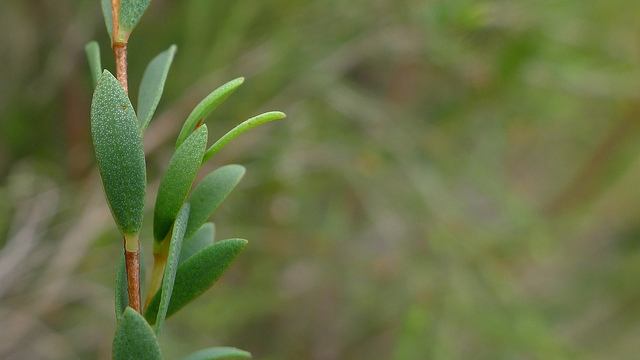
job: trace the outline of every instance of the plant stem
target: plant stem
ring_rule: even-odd
[[[142,313],[140,283],[140,250],[139,237],[136,235],[134,239],[125,237],[125,242],[124,246],[125,250],[125,260],[127,279],[127,287],[129,302],[129,306],[138,312]],[[134,244],[130,243],[134,242]]]
[[[114,54],[116,66],[116,77],[123,87],[126,93],[128,94],[127,67],[127,43],[119,41],[119,28],[120,0],[111,0],[112,20],[113,25],[112,32],[113,41],[112,48]]]
[[[140,243],[138,234],[130,235],[125,233],[124,240],[125,260],[127,279],[127,289],[129,301],[129,306],[139,313],[142,313],[141,299],[140,262]],[[116,77],[128,96],[127,65],[127,43],[118,41],[119,33],[119,24],[120,4],[121,0],[111,0],[112,20],[113,26],[112,33],[113,41],[112,48],[114,55],[116,66]]]
[[[113,50],[115,58],[116,68],[116,77],[123,87],[126,93],[128,94],[127,66],[127,43],[119,42],[114,42],[113,46]]]

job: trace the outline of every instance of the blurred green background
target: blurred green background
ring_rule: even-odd
[[[362,360],[483,359],[638,359],[640,346],[640,2],[616,0],[448,0],[154,0],[129,41],[130,90],[135,103],[142,70],[155,55],[175,43],[179,48],[157,114],[145,136],[150,192],[143,238],[148,249],[151,241],[150,216],[159,179],[169,159],[178,130],[191,109],[214,88],[235,77],[246,76],[245,84],[207,119],[213,140],[242,120],[264,111],[283,110],[289,118],[251,130],[221,151],[200,175],[227,163],[240,163],[249,170],[240,186],[214,215],[218,238],[243,237],[251,242],[228,273],[204,296],[168,321],[160,343],[167,359],[176,359],[200,348],[224,345],[250,350],[256,359]],[[92,90],[82,47],[93,38],[100,42],[104,66],[114,68],[98,0],[3,0],[0,5],[0,359],[109,359],[115,324],[113,284],[121,242],[104,200],[89,138],[88,117]]]

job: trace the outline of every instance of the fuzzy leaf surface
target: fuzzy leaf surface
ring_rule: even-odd
[[[159,345],[152,329],[143,316],[131,308],[127,307],[124,313],[117,329],[113,343],[113,360],[161,360],[162,358]]]
[[[178,267],[172,295],[166,316],[168,317],[172,315],[210,288],[224,273],[246,245],[247,241],[243,239],[227,239],[213,244],[200,251],[188,259]],[[161,291],[158,291],[151,300],[145,312],[145,317],[149,323],[153,325],[156,319],[161,295]]]
[[[141,133],[138,129],[136,116],[128,97],[121,85],[112,74],[105,70],[102,75],[95,90],[91,107],[91,131],[98,165],[106,197],[114,219],[121,231],[125,234],[138,234],[142,222],[146,189],[146,172]]]
[[[182,245],[189,212],[190,205],[186,202],[180,210],[173,227],[172,236],[166,265],[163,278],[161,290],[161,296],[158,313],[156,319],[155,332],[157,337],[160,336],[172,294]]]
[[[187,259],[199,251],[212,244],[214,240],[215,231],[215,227],[213,223],[209,222],[203,225],[195,232],[191,238],[185,239],[180,253],[179,264],[183,263]]]
[[[138,121],[141,132],[144,133],[156,109],[162,95],[167,76],[172,62],[177,49],[176,45],[172,45],[171,47],[158,55],[149,63],[143,75],[140,87],[138,99]]]
[[[286,117],[284,113],[276,111],[268,112],[251,118],[243,122],[228,132],[211,146],[206,152],[203,158],[203,164],[213,157],[216,153],[232,140],[243,133],[259,125],[272,121],[282,119]]]
[[[99,44],[95,41],[90,41],[85,47],[85,51],[90,69],[92,79],[93,87],[97,86],[97,84],[102,74],[101,62]]]
[[[231,347],[215,347],[213,348],[205,349],[191,354],[181,360],[213,360],[229,358],[241,358],[246,359],[251,358],[251,354],[246,351]]]
[[[245,167],[233,164],[224,166],[214,171],[208,175],[195,187],[188,200],[191,205],[191,210],[186,232],[185,239],[188,239],[206,222],[216,209],[241,180],[245,173]]]
[[[184,124],[178,136],[176,144],[176,150],[181,145],[193,130],[199,121],[205,118],[221,103],[239,87],[245,79],[241,77],[228,82],[216,89],[198,104],[190,114]]]
[[[151,0],[121,0],[120,7],[120,33],[127,33],[127,39],[129,34],[137,24],[148,6]]]
[[[154,238],[158,244],[166,237],[175,220],[177,215],[189,192],[201,164],[201,160],[207,143],[207,130],[206,126],[202,126],[194,132],[174,154],[169,163],[160,183],[154,213]]]

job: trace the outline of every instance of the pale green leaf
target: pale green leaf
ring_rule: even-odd
[[[246,245],[248,241],[241,239],[227,239],[213,244],[193,255],[178,267],[172,295],[166,316],[169,317],[210,288],[224,273]],[[145,317],[150,324],[154,323],[157,316],[161,293],[159,290],[151,300],[145,311]]]
[[[185,203],[180,210],[173,227],[172,236],[166,265],[163,278],[161,290],[161,298],[158,313],[156,319],[155,332],[157,337],[159,337],[162,329],[172,294],[180,254],[189,213],[190,204]]]
[[[285,118],[287,116],[281,112],[275,111],[262,114],[249,119],[240,124],[231,130],[210,147],[206,152],[203,158],[203,164],[213,157],[217,152],[233,139],[246,131],[264,123]]]
[[[152,329],[143,316],[128,306],[124,312],[122,319],[117,329],[113,343],[113,360],[161,360],[162,358],[159,345]]]
[[[243,83],[244,78],[237,78],[222,85],[211,93],[197,105],[188,117],[183,126],[178,136],[176,144],[176,149],[180,147],[180,146],[194,129],[199,121],[205,118],[221,103]]]
[[[111,1],[109,0],[101,0],[101,7],[105,23],[110,39],[113,39],[113,21],[112,14]]]
[[[158,244],[166,237],[176,217],[190,190],[200,165],[203,154],[206,147],[207,137],[207,130],[206,126],[202,126],[195,131],[173,155],[161,180],[158,191],[154,214],[154,238]]]
[[[154,113],[162,95],[167,76],[177,48],[174,44],[169,49],[159,54],[151,61],[144,72],[140,86],[138,101],[138,121],[141,132],[144,133]]]
[[[194,352],[181,360],[213,360],[231,358],[241,358],[246,359],[251,358],[251,354],[246,351],[231,347],[216,347]]]
[[[95,41],[90,41],[85,47],[85,51],[90,69],[91,74],[94,88],[97,85],[98,81],[102,73],[100,53],[99,44]]]
[[[188,200],[191,205],[190,215],[185,236],[185,239],[189,239],[209,218],[215,210],[229,194],[241,180],[245,172],[245,168],[240,165],[233,164],[224,166],[214,171],[208,175],[195,187]]]
[[[214,224],[210,222],[203,224],[190,238],[185,238],[182,247],[180,254],[179,265],[194,254],[206,247],[212,244],[214,240],[215,228]]]
[[[144,155],[141,135],[137,125],[137,118],[127,95],[121,85],[112,74],[105,70],[99,81],[94,93],[91,109],[91,131],[98,165],[107,201],[117,225],[124,234],[137,234],[141,226],[145,201],[146,183],[145,159]]]

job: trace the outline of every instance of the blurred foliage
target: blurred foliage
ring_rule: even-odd
[[[640,3],[617,0],[483,1],[461,0],[297,0],[261,1],[154,0],[129,42],[130,92],[134,95],[147,62],[174,42],[178,50],[158,114],[146,134],[150,184],[157,185],[180,127],[189,112],[210,90],[240,75],[247,80],[209,119],[212,140],[258,112],[279,109],[287,113],[288,119],[252,130],[221,151],[210,163],[211,169],[232,162],[247,166],[247,177],[214,216],[218,240],[237,235],[250,240],[246,250],[213,290],[167,322],[161,343],[166,358],[177,358],[192,349],[225,344],[250,350],[256,359],[635,359],[640,351],[640,314],[635,306],[640,296],[640,186],[640,91]],[[120,243],[102,196],[88,137],[88,120],[91,86],[81,47],[90,39],[99,38],[106,67],[114,67],[97,0],[6,0],[0,7],[0,162],[0,229],[4,245],[0,257],[0,357],[8,359],[108,359],[114,329],[113,282]],[[142,238],[152,241],[148,220]]]

